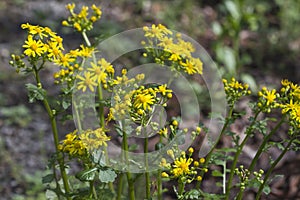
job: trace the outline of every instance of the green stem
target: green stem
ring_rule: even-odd
[[[120,174],[119,179],[117,193],[117,200],[121,200],[122,193],[123,189],[123,174],[124,173]]]
[[[150,199],[150,175],[148,170],[149,166],[148,159],[148,146],[149,140],[148,142],[148,137],[146,136],[144,140],[144,148],[145,164],[146,172],[145,172],[146,188],[146,198],[149,199]]]
[[[104,116],[104,107],[102,102],[103,100],[103,95],[101,83],[99,83],[98,86],[98,92],[99,108],[99,113],[100,125],[103,129],[105,125]]]
[[[205,164],[204,162],[203,168],[208,168],[209,163],[214,150],[215,150],[215,149],[217,145],[224,133],[227,128],[228,124],[229,126],[229,120],[232,116],[234,107],[232,106],[231,105],[228,115],[228,117],[227,117],[220,134],[217,139],[210,151],[208,153],[205,159]],[[200,187],[200,185],[202,181],[198,181],[196,184],[196,188],[199,189]],[[205,172],[202,170],[200,174],[201,177],[203,177]]]
[[[68,180],[64,165],[64,161],[62,153],[59,150],[58,145],[59,147],[59,142],[57,126],[55,116],[53,113],[48,101],[46,97],[44,97],[44,98],[42,101],[45,108],[50,119],[53,136],[56,152],[58,156],[57,159],[58,161],[61,174],[65,191],[65,194],[69,195],[68,194],[70,193],[70,189]],[[40,79],[38,72],[39,72],[34,65],[34,73],[38,87],[42,85]],[[67,200],[71,200],[71,198],[67,196]]]
[[[257,161],[264,150],[264,148],[269,140],[274,134],[282,124],[283,123],[285,119],[283,117],[277,124],[274,128],[269,134],[265,136],[263,141],[258,150],[249,167],[249,171],[251,174],[254,169],[255,165],[257,162]]]
[[[232,184],[234,173],[237,163],[239,156],[240,155],[242,151],[244,146],[251,135],[252,130],[257,118],[260,111],[257,111],[255,115],[253,120],[249,126],[249,127],[246,131],[246,136],[243,140],[242,142],[238,147],[238,149],[234,156],[233,162],[231,167],[230,170],[229,178],[227,184],[226,191],[226,195],[225,200],[228,200],[230,195],[230,191],[232,186],[231,186]]]
[[[157,198],[158,200],[162,200],[162,175],[161,177],[162,170],[160,169],[158,170],[157,181]]]
[[[288,151],[290,147],[293,143],[296,138],[296,136],[295,138],[296,133],[293,138],[289,140],[289,142],[277,159],[273,162],[271,166],[268,170],[264,177],[263,182],[260,186],[256,197],[256,200],[259,200],[263,190],[265,186],[268,181],[268,179],[271,174],[273,170],[285,154]]]
[[[184,192],[184,188],[185,184],[183,182],[179,181],[179,185],[178,188],[179,186],[178,191],[178,195],[181,197],[182,196]]]
[[[282,124],[284,122],[284,118],[282,118],[272,130],[269,134],[265,136],[263,141],[261,145],[260,145],[258,150],[254,158],[253,158],[251,163],[248,169],[251,175],[252,171],[253,172],[255,165],[256,164],[266,145],[269,140],[274,134]],[[242,199],[244,190],[240,190],[240,191],[238,195],[237,200],[241,200]]]
[[[129,163],[128,154],[128,146],[127,135],[125,131],[123,130],[123,143],[122,141],[123,146],[123,150],[127,169],[126,168],[127,172],[126,171],[128,186],[129,199],[131,200],[135,200],[135,196],[134,185],[132,175],[129,171],[129,165],[128,161]],[[122,126],[123,129],[124,127],[123,127],[125,123],[123,121]]]
[[[98,199],[96,190],[95,189],[94,184],[94,180],[89,182],[90,186],[90,197],[93,197],[93,199]]]

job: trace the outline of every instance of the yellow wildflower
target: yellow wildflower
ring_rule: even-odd
[[[107,141],[111,140],[109,139],[111,138],[107,136],[105,132],[102,128],[99,128],[95,130],[87,130],[80,134],[79,137],[82,142],[87,148],[89,150],[97,149],[103,146],[107,146]]]
[[[145,111],[147,110],[151,110],[151,105],[153,105],[155,101],[154,96],[148,93],[143,92],[141,93],[137,93],[139,94],[135,95],[134,99],[133,106],[138,109],[142,107]]]
[[[169,176],[166,172],[162,172],[161,176],[164,178],[168,178]]]
[[[84,76],[77,75],[77,79],[81,80],[78,83],[77,89],[82,90],[84,93],[88,87],[90,90],[90,91],[94,92],[94,87],[98,85],[96,83],[92,78],[92,74],[89,72],[85,71],[84,74]]]
[[[191,171],[189,167],[193,160],[192,158],[188,158],[188,159],[184,157],[180,157],[179,159],[177,158],[174,162],[173,168],[174,167],[171,171],[175,177],[180,177],[178,176],[186,175],[190,174]]]
[[[92,73],[92,75],[94,79],[98,84],[102,83],[106,83],[107,73],[105,73],[104,69],[97,65],[93,63],[91,63],[91,67],[87,69],[89,70],[87,71],[91,71]]]
[[[87,58],[87,57],[91,57],[92,53],[94,52],[94,48],[92,47],[85,47],[84,45],[80,45],[81,49],[78,53],[79,53],[80,56]]]
[[[35,41],[37,40],[34,40],[32,35],[28,35],[27,41],[25,41],[25,45],[24,43],[23,48],[27,48],[26,49],[24,52],[25,55],[32,57],[41,56],[46,50],[46,49],[43,42],[41,40]]]

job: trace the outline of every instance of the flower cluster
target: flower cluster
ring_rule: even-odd
[[[44,63],[48,61],[60,66],[60,70],[54,73],[53,76],[56,80],[55,83],[61,83],[66,82],[70,85],[72,85],[75,78],[75,74],[83,69],[80,64],[82,59],[90,57],[95,48],[80,45],[80,48],[66,52],[63,45],[63,39],[54,32],[49,28],[36,25],[32,25],[28,23],[21,25],[22,29],[28,30],[27,38],[23,46],[24,50],[23,54],[19,56],[17,55],[12,55],[12,60],[10,64],[17,67],[18,71],[21,69],[28,72],[33,70],[34,65],[27,66],[22,60],[27,56],[30,63],[41,61],[41,64],[37,71],[44,67]]]
[[[265,87],[263,87],[261,91],[258,92],[259,99],[257,104],[258,106],[262,111],[263,112],[271,112],[271,109],[278,107],[278,103],[276,102],[276,98],[280,97],[279,96],[275,89],[269,90]]]
[[[202,70],[203,65],[202,61],[198,58],[193,57],[192,53],[196,50],[192,43],[188,42],[183,39],[181,34],[177,33],[173,38],[173,32],[161,24],[155,25],[154,24],[150,27],[145,26],[143,29],[145,33],[144,35],[148,41],[142,41],[142,43],[145,47],[148,52],[143,54],[146,56],[151,55],[154,59],[156,63],[161,64],[169,64],[172,70],[182,71],[188,75],[197,74],[202,74]]]
[[[251,92],[249,89],[249,85],[247,84],[243,84],[239,82],[234,78],[233,77],[230,81],[230,82],[225,79],[223,79],[224,88],[226,96],[227,101],[230,106],[232,106],[242,97],[251,94]]]
[[[104,89],[108,89],[108,83],[112,83],[112,79],[114,75],[114,69],[112,65],[103,58],[101,58],[96,64],[92,62],[90,63],[90,67],[89,67],[84,71],[82,75],[77,75],[76,77],[78,81],[77,85],[77,89],[82,90],[84,93],[88,87],[90,91],[94,92],[94,88],[97,86],[102,85]]]
[[[251,174],[249,170],[243,167],[245,166],[242,165],[240,166],[234,170],[235,174],[237,174],[239,178],[240,181],[239,186],[242,191],[246,189],[246,188],[250,183],[254,181],[260,183],[258,184],[262,184],[263,182],[262,176],[264,173],[265,172],[261,169],[257,172],[255,171],[253,172],[254,178],[253,180],[250,176]]]
[[[64,140],[62,140],[62,144],[61,144],[58,146],[59,150],[68,154],[73,157],[79,157],[85,155],[86,155],[87,151],[85,144],[79,139],[78,135],[77,130],[74,131],[66,135]]]
[[[66,135],[65,138],[59,146],[59,150],[68,154],[73,157],[78,157],[86,155],[89,151],[101,148],[103,146],[107,146],[106,142],[110,140],[110,137],[107,136],[105,132],[102,128],[97,128],[99,129],[93,130],[89,129],[80,133],[76,130]]]
[[[132,103],[131,108],[131,115],[135,121],[141,121],[143,118],[152,113],[154,104],[155,105],[159,105],[166,106],[166,103],[168,99],[172,98],[172,90],[168,89],[166,84],[161,85],[157,85],[155,84],[156,85],[151,85],[141,86],[134,91],[131,98]]]
[[[78,14],[75,13],[74,10],[76,6],[74,3],[66,5],[66,8],[70,13],[71,16],[66,20],[63,21],[61,25],[68,26],[75,28],[78,32],[83,32],[91,30],[93,27],[93,23],[100,19],[102,14],[101,8],[96,6],[93,4],[90,8],[92,11],[91,15],[89,12],[89,7],[87,6],[83,6]]]
[[[300,86],[291,82],[287,80],[284,80],[280,83],[282,83],[282,87],[280,91],[281,101],[280,105],[278,106],[282,109],[282,113],[288,115],[289,119],[290,125],[297,130],[298,129],[300,128]]]
[[[205,158],[200,158],[199,160],[195,160],[191,157],[194,152],[194,148],[190,147],[187,153],[183,151],[181,152],[179,157],[175,158],[174,151],[172,150],[168,150],[167,152],[169,156],[173,159],[173,163],[168,163],[166,159],[162,158],[160,165],[164,171],[162,173],[162,177],[164,178],[175,179],[182,183],[190,183],[195,180],[197,181],[201,181],[202,177],[197,174],[202,171],[207,172],[208,170],[207,168],[203,168],[202,166],[205,162]]]
[[[102,128],[99,128],[95,130],[88,129],[79,134],[79,138],[86,147],[87,150],[90,151],[97,149],[96,150],[104,146],[106,147],[107,145],[107,141],[111,140],[109,139],[111,138],[106,135],[106,131]]]
[[[131,101],[131,97],[133,94],[135,90],[144,78],[144,74],[139,74],[134,78],[128,78],[126,69],[122,69],[122,74],[121,76],[117,76],[112,80],[113,81],[109,84],[113,86],[112,93],[112,104],[110,108],[110,111],[107,118],[107,122],[111,121],[112,120],[121,120],[131,116],[129,114],[130,106],[132,105]]]

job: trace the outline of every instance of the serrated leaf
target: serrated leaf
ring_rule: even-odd
[[[54,191],[47,189],[45,195],[47,200],[54,200],[58,199],[56,193]]]
[[[100,170],[99,173],[99,180],[102,182],[106,183],[113,182],[117,176],[117,174],[111,169],[107,169],[103,170]]]
[[[54,177],[54,175],[52,174],[47,174],[46,176],[42,177],[42,182],[43,184],[50,183],[53,181]]]
[[[26,87],[28,91],[29,102],[32,103],[36,101],[37,100],[42,100],[40,101],[44,100],[44,99],[46,95],[46,91],[42,88],[38,88],[37,86],[30,83],[26,84]]]
[[[200,191],[196,190],[197,189],[194,189],[190,190],[190,191],[186,193],[185,198],[186,199],[191,199],[189,200],[196,199],[196,200],[200,199],[200,195],[201,195]]]
[[[94,180],[96,172],[97,172],[97,168],[95,166],[95,168],[84,170],[76,174],[75,177],[81,181],[89,181]]]

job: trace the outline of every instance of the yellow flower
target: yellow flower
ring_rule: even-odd
[[[197,71],[194,65],[192,64],[194,63],[192,63],[188,60],[187,59],[185,63],[181,62],[182,66],[184,67],[184,71],[188,74],[191,75],[196,73]]]
[[[66,9],[70,10],[70,11],[74,9],[75,7],[75,3],[70,3],[72,4],[67,4],[66,7]]]
[[[94,48],[92,47],[85,47],[84,45],[80,45],[81,49],[78,53],[79,53],[80,56],[87,58],[87,57],[91,57],[92,53],[94,52]]]
[[[62,41],[63,43],[63,38],[59,37],[61,36],[54,35],[49,39],[53,42],[56,42],[59,49],[64,50],[63,44]]]
[[[190,62],[193,64],[194,68],[198,74],[202,74],[203,72],[203,65],[202,61],[198,58],[192,58],[191,57]]]
[[[168,129],[167,128],[163,128],[159,130],[158,134],[163,136],[166,137],[167,137],[168,131]]]
[[[164,97],[167,93],[171,93],[173,91],[169,89],[167,89],[167,85],[165,84],[163,85],[158,86],[157,91],[160,92]]]
[[[62,53],[59,47],[57,42],[49,42],[48,44],[49,46],[48,51],[48,55],[49,59],[51,57],[55,59],[57,59]]]
[[[83,6],[79,14],[78,15],[79,18],[83,19],[87,19],[88,11],[89,8],[87,6]]]
[[[177,61],[181,60],[181,58],[179,54],[177,53],[172,53],[170,57],[169,56],[169,60],[173,61]]]
[[[106,83],[107,73],[105,73],[104,69],[101,67],[93,63],[91,63],[91,68],[87,68],[89,69],[87,70],[92,72],[92,75],[94,79],[98,84],[102,83]]]
[[[161,176],[164,178],[168,178],[169,176],[166,172],[162,172]]]
[[[105,132],[102,128],[99,128],[95,130],[87,130],[80,134],[79,137],[82,142],[87,148],[88,150],[92,150],[97,149],[103,146],[107,146],[107,144],[106,142],[110,140],[110,137],[107,136]]]
[[[28,35],[27,41],[25,41],[25,45],[24,43],[23,48],[27,48],[26,49],[24,52],[25,55],[32,57],[41,56],[46,50],[44,45],[41,40],[35,41],[37,40],[34,40],[32,35]]]
[[[197,176],[196,179],[197,181],[201,181],[202,179],[202,177],[201,176]]]
[[[77,79],[82,80],[78,82],[78,84],[77,89],[82,90],[84,93],[88,87],[90,90],[90,91],[94,92],[94,87],[98,85],[96,83],[92,78],[92,74],[89,72],[85,71],[84,74],[84,76],[77,75]]]
[[[270,91],[266,90],[265,92],[266,94],[262,96],[267,100],[267,106],[268,106],[272,103],[273,103],[276,98],[276,90],[274,89]]]
[[[44,28],[39,26],[31,26],[30,30],[29,28],[29,33],[33,35],[37,35],[41,38],[39,39],[43,39],[43,37],[47,37],[47,36],[44,32]]]
[[[106,69],[104,70],[111,74],[114,74],[114,69],[112,65],[110,65],[112,64],[108,62],[103,58],[101,58],[98,62],[99,65],[104,69]]]
[[[99,6],[98,8],[97,6],[93,4],[91,8],[92,8],[92,9],[96,15],[97,18],[99,19],[100,18],[102,14],[101,7]]]
[[[178,126],[178,121],[177,120],[173,120],[172,123],[173,124],[171,125]]]
[[[159,39],[163,38],[164,34],[166,33],[166,29],[165,28],[161,26],[157,26],[154,24],[152,24],[151,28],[147,27],[144,27],[143,29],[145,32],[145,37],[147,37],[154,38],[154,37]]]
[[[189,154],[191,154],[195,151],[194,150],[191,146],[188,150]]]
[[[79,32],[83,31],[82,30],[82,28],[80,24],[76,22],[75,21],[74,25],[73,25],[75,29]]]
[[[60,150],[69,154],[72,156],[76,156],[78,155],[80,156],[85,154],[86,152],[86,147],[78,138],[77,134],[77,130],[74,131],[66,135],[65,140],[63,140],[59,147]]]
[[[71,56],[72,55],[68,53],[66,54],[60,53],[59,58],[55,59],[54,62],[55,63],[58,65],[66,67],[68,67],[71,65],[69,64],[75,61],[75,58]]]
[[[174,167],[171,172],[172,172],[175,177],[180,177],[178,176],[186,175],[190,174],[191,171],[189,167],[193,160],[192,158],[188,158],[188,159],[184,157],[180,157],[179,159],[177,158],[174,162],[173,168]]]
[[[133,106],[138,109],[142,107],[145,111],[147,110],[151,110],[151,105],[153,105],[155,100],[153,95],[152,95],[148,93],[140,93],[136,95],[135,94]]]
[[[205,161],[205,158],[200,158],[199,161],[202,165]]]

